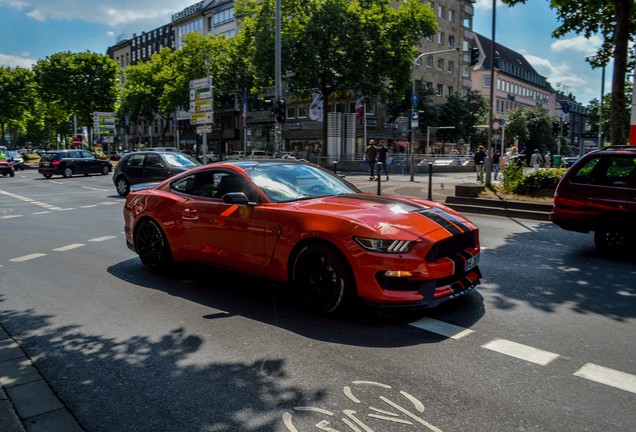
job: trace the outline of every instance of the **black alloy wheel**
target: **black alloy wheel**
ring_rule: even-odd
[[[629,252],[630,248],[635,247],[632,243],[636,240],[636,230],[632,229],[625,223],[614,221],[613,223],[609,223],[597,229],[594,234],[594,241],[597,248],[604,255],[615,257],[625,256]]]
[[[155,272],[167,269],[172,260],[168,243],[162,231],[157,222],[148,219],[143,221],[136,230],[134,242],[136,250],[144,266],[148,269]]]
[[[108,165],[103,165],[101,170],[101,174],[104,175],[108,175],[110,171]]]
[[[343,311],[351,303],[355,290],[352,273],[348,264],[339,252],[330,246],[318,243],[314,243],[303,246],[294,258],[290,280],[293,290],[299,293],[305,303],[318,312],[326,314],[333,314]]]

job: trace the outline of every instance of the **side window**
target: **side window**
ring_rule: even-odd
[[[243,192],[247,196],[250,201],[254,201],[257,199],[257,195],[247,180],[240,176],[235,174],[230,174],[224,173],[219,176],[218,187],[216,193],[216,197],[222,198],[226,193],[237,192]]]
[[[96,159],[96,157],[90,152],[86,151],[82,151],[81,153],[81,157],[87,159]]]
[[[139,166],[137,167],[143,166],[144,160],[144,155],[142,154],[133,154],[128,160],[126,164],[128,166],[134,167],[135,166]]]
[[[67,157],[72,158],[79,158],[81,157],[81,153],[78,151],[69,151]]]
[[[622,157],[618,158],[612,158],[607,171],[607,184],[614,186],[624,186],[630,177],[636,170],[636,158],[629,158]]]
[[[146,162],[146,166],[150,168],[159,168],[163,167],[163,165],[162,160],[160,156],[156,154],[148,154],[147,157]]]
[[[184,177],[176,181],[171,184],[171,189],[179,193],[190,194],[193,188],[194,180],[194,176],[190,176]]]
[[[595,168],[599,162],[599,158],[594,158],[587,161],[585,165],[581,167],[571,179],[572,183],[587,184],[593,183],[593,173],[598,172]]]

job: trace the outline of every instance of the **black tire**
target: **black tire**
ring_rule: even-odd
[[[108,175],[110,171],[109,166],[107,165],[103,165],[101,170],[101,174],[104,175]]]
[[[50,174],[43,174],[44,177],[48,179],[49,179],[53,176]]]
[[[72,168],[70,167],[66,167],[63,172],[63,177],[68,178],[73,176],[74,172]]]
[[[15,175],[15,171],[12,167],[9,171],[9,175],[10,177],[14,177]]]
[[[172,263],[172,259],[169,246],[164,234],[156,221],[148,219],[143,221],[136,230],[134,242],[136,251],[139,256],[142,263],[146,268],[152,271],[157,272],[168,269]]]
[[[299,250],[294,259],[291,267],[290,282],[292,289],[301,296],[302,300],[311,308],[321,313],[330,314],[341,312],[351,303],[355,293],[355,285],[351,270],[344,257],[335,248],[319,243],[312,243],[304,246]]]
[[[634,247],[633,243],[636,239],[636,230],[625,222],[615,221],[604,224],[595,231],[594,236],[594,241],[597,249],[604,255],[615,257],[624,256]]]
[[[130,185],[128,180],[124,177],[119,177],[116,181],[115,185],[117,191],[119,195],[125,197],[130,191]]]

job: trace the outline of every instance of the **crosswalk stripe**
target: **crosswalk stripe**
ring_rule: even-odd
[[[557,354],[542,350],[518,343],[502,339],[494,339],[481,347],[487,349],[503,354],[530,362],[544,366],[560,356]]]
[[[66,251],[78,248],[84,246],[85,246],[85,244],[79,243],[74,243],[76,244],[72,244],[65,246],[59,247],[51,250],[55,251]]]
[[[441,321],[425,317],[417,321],[410,323],[412,326],[438,334],[457,340],[458,340],[474,332],[473,330],[467,329]]]
[[[634,375],[608,368],[591,363],[587,363],[573,374],[580,377],[599,383],[611,386],[623,390],[634,393],[636,393],[636,375]]]
[[[27,261],[41,257],[46,256],[46,254],[42,253],[35,253],[31,254],[18,257],[8,260],[11,262],[22,262]]]

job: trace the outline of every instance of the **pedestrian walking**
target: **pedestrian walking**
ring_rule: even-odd
[[[370,171],[370,175],[369,180],[374,180],[375,178],[374,169],[376,161],[377,155],[377,148],[375,145],[375,140],[370,140],[365,152],[367,162],[369,166]]]
[[[501,155],[501,153],[498,149],[493,156],[493,164],[494,180],[497,180],[498,175],[500,167]]]
[[[545,155],[545,168],[550,168],[551,166],[552,160],[550,151],[547,151]]]
[[[483,177],[483,169],[485,162],[486,154],[484,146],[479,146],[477,151],[474,155],[474,162],[476,171],[477,181],[480,181]]]
[[[377,162],[382,164],[378,166],[377,171],[378,178],[381,174],[381,168],[383,168],[386,176],[386,182],[389,178],[387,167],[387,155],[389,151],[385,144],[385,140],[380,140],[380,144],[377,150]]]
[[[543,159],[540,154],[539,149],[535,149],[531,157],[531,163],[535,172],[539,170],[540,166],[540,164],[544,162]]]

